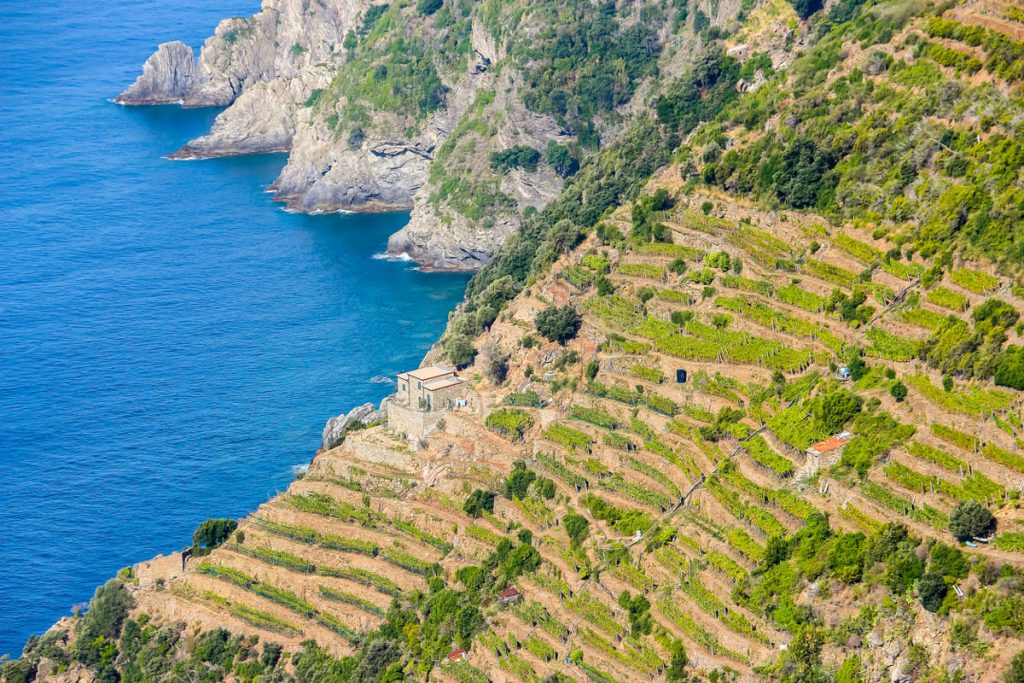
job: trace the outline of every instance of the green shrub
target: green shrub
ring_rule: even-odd
[[[560,177],[566,178],[575,174],[579,169],[579,162],[570,152],[569,148],[552,140],[548,142],[544,157],[547,162]]]
[[[569,537],[571,542],[574,547],[579,547],[586,538],[589,532],[589,521],[583,516],[577,513],[569,512],[563,518],[563,527]]]
[[[541,155],[539,151],[531,147],[523,145],[518,145],[505,150],[492,152],[490,156],[490,164],[493,171],[504,173],[514,168],[521,168],[528,172],[535,172],[541,159]]]
[[[417,8],[420,13],[425,16],[429,16],[434,14],[443,6],[443,0],[418,0]]]
[[[505,496],[510,499],[525,499],[530,485],[535,480],[537,475],[533,471],[528,469],[522,460],[513,463],[513,468],[511,472],[505,479],[504,487],[505,491]]]
[[[962,502],[955,508],[950,516],[949,528],[952,535],[959,541],[968,541],[975,537],[986,536],[995,529],[995,520],[990,511],[982,505],[974,501]]]
[[[201,523],[193,535],[193,554],[197,556],[207,555],[215,548],[224,543],[237,528],[237,521],[233,519],[208,519]]]
[[[942,605],[948,591],[948,587],[942,575],[937,573],[927,573],[919,580],[918,589],[920,600],[923,607],[930,612],[937,612]]]
[[[528,412],[515,408],[501,408],[490,413],[485,420],[485,427],[513,441],[521,441],[527,431],[534,423],[534,419]]]
[[[546,338],[564,345],[567,341],[575,337],[582,323],[582,319],[577,311],[571,306],[560,307],[550,306],[538,314],[535,322],[537,331]]]
[[[481,517],[484,512],[493,512],[494,508],[495,493],[476,489],[467,498],[462,508],[470,517],[477,518]]]

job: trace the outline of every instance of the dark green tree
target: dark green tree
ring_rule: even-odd
[[[950,516],[949,527],[952,534],[958,541],[967,541],[975,537],[988,535],[995,527],[995,520],[991,513],[985,506],[973,501],[959,503]]]
[[[420,13],[425,16],[430,16],[437,12],[443,6],[443,0],[418,0],[417,8]]]
[[[558,342],[563,345],[569,340],[575,337],[582,323],[581,315],[571,306],[560,307],[549,306],[538,314],[535,322],[538,332],[547,339]]]
[[[536,479],[536,475],[533,471],[528,469],[523,461],[516,461],[513,465],[512,472],[505,478],[505,496],[510,499],[522,499],[526,497],[530,484]]]
[[[933,613],[938,611],[942,604],[948,592],[948,587],[942,575],[936,572],[928,572],[920,580],[918,584],[918,590],[921,603],[924,608]]]
[[[589,532],[589,522],[586,517],[574,512],[569,512],[563,518],[563,525],[571,542],[574,547],[578,547],[586,538]]]
[[[579,163],[575,157],[570,152],[569,148],[552,140],[548,144],[545,151],[545,160],[561,178],[566,178],[575,174],[579,169]]]
[[[193,554],[198,555],[205,555],[226,541],[230,535],[237,527],[237,521],[233,519],[224,519],[209,519],[201,523],[193,535]]]
[[[469,495],[464,503],[463,510],[470,516],[474,518],[479,518],[485,512],[493,512],[494,507],[495,493],[476,489]]]
[[[823,0],[790,0],[794,8],[801,19],[806,19],[819,10],[824,6]]]
[[[686,667],[688,664],[688,656],[682,642],[678,640],[673,640],[671,647],[671,656],[668,667],[666,671],[666,680],[670,683],[688,683],[690,677]]]

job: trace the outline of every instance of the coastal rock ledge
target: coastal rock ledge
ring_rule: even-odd
[[[326,451],[336,447],[344,441],[347,432],[353,427],[359,425],[367,425],[382,419],[383,411],[376,408],[373,403],[368,402],[353,409],[346,414],[339,415],[328,420],[323,431],[321,450]]]
[[[124,105],[152,105],[181,103],[201,79],[192,48],[179,40],[160,44],[158,50],[145,62],[142,74],[115,99],[116,103]]]

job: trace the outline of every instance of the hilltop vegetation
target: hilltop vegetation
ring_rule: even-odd
[[[1024,326],[1019,244],[1022,102],[1016,33],[996,30],[1012,19],[997,2],[937,5],[914,0],[744,3],[735,26],[710,27],[704,6],[672,2],[641,7],[543,2],[528,10],[500,3],[423,2],[377,10],[352,49],[357,61],[385,26],[415,12],[452,29],[475,15],[508,44],[507,61],[522,70],[530,108],[559,118],[577,140],[566,150],[581,163],[558,199],[534,214],[475,278],[435,352],[459,366],[474,395],[470,408],[448,412],[437,430],[417,436],[383,425],[353,432],[339,448],[318,455],[308,474],[235,528],[218,519],[196,536],[211,552],[182,571],[173,563],[147,562],[104,587],[88,612],[29,644],[24,657],[3,667],[6,681],[89,667],[107,680],[165,680],[168,676],[269,681],[632,681],[636,680],[927,681],[1018,680],[1024,660],[1024,519],[1019,508],[1024,462]],[[702,35],[702,48],[686,69],[664,79],[654,27],[688,23]],[[569,162],[562,152],[512,146],[488,160],[498,174]],[[797,27],[772,53],[759,52],[768,26]],[[587,143],[605,119],[621,118],[621,135]],[[657,75],[643,107],[629,113],[621,106]],[[354,97],[340,81],[333,96]]]

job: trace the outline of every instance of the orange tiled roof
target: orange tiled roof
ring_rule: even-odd
[[[845,446],[849,440],[849,437],[834,436],[817,443],[810,447],[810,449],[820,454],[822,454],[830,452]]]

